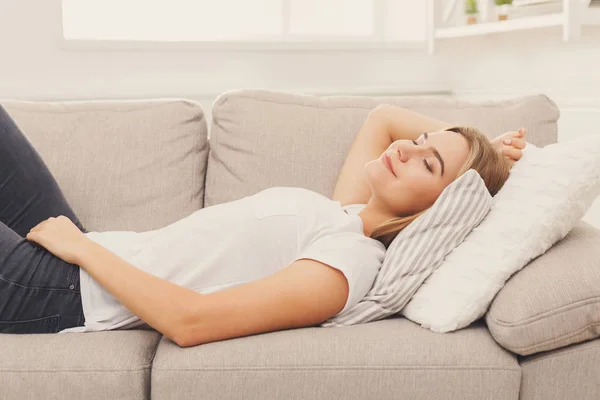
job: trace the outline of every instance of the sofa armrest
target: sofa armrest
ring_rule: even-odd
[[[529,355],[542,351],[546,351],[600,337],[600,230],[583,221],[579,221],[567,236],[553,246],[545,253],[534,259],[525,267],[510,278],[494,299],[486,315],[486,321],[491,334],[500,345],[513,352],[522,355]]]

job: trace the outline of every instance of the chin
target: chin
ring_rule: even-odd
[[[393,177],[387,169],[382,165],[380,160],[374,160],[366,164],[365,169],[366,177],[369,182],[374,182],[378,181],[383,182],[388,181]]]
[[[365,172],[365,177],[367,181],[371,186],[373,182],[377,180],[377,172],[375,167],[374,169],[373,160],[365,165],[364,174]]]
[[[387,184],[389,183],[382,180],[377,180],[369,182],[371,189],[371,197],[378,198],[379,202],[385,204],[388,210],[392,204],[391,204],[394,200],[392,195],[393,189]]]

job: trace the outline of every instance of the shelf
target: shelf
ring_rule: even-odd
[[[476,36],[515,31],[528,31],[534,29],[549,27],[559,27],[562,31],[562,38],[565,43],[577,41],[581,36],[582,26],[589,25],[600,25],[600,7],[590,6],[590,2],[585,0],[562,0],[562,11],[539,15],[517,17],[502,21],[482,22],[470,25],[462,25],[450,27],[444,27],[443,22],[446,18],[447,10],[442,10],[443,2],[452,1],[451,6],[455,7],[459,0],[427,0],[427,32],[428,54],[434,54],[436,50],[436,40],[443,39]],[[488,7],[492,0],[479,0]]]
[[[451,38],[480,35],[520,30],[524,30],[563,25],[564,21],[564,13],[555,13],[553,14],[516,18],[503,21],[483,22],[475,24],[443,28],[439,28],[435,30],[435,38]]]

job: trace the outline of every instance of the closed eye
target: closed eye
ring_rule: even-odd
[[[433,174],[433,171],[431,167],[428,163],[426,159],[423,159],[423,162],[425,166],[428,170],[430,172]],[[414,144],[418,146],[418,144],[415,140],[411,140],[413,143]]]
[[[426,168],[433,174],[433,171],[429,164],[428,164],[426,159],[423,160],[423,161]]]

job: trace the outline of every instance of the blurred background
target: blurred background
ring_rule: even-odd
[[[596,0],[196,0],[0,0],[0,98],[40,100],[129,99],[157,97],[183,97],[200,101],[209,116],[212,103],[218,94],[230,89],[258,88],[324,95],[349,94],[354,95],[441,96],[478,101],[542,93],[548,95],[560,107],[559,142],[595,132],[600,126],[600,6]],[[598,200],[584,219],[600,227],[600,207]]]

